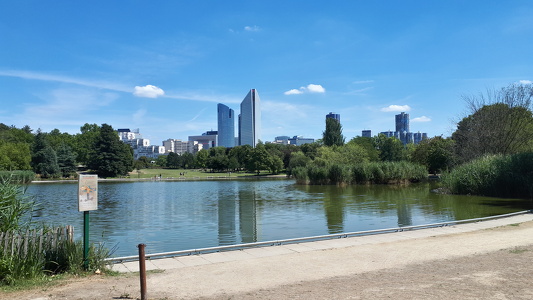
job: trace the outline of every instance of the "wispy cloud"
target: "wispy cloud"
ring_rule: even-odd
[[[528,84],[532,84],[533,82],[530,80],[520,80],[519,83],[522,84],[526,85]]]
[[[354,81],[353,84],[363,84],[374,83],[374,80],[362,80],[358,81]]]
[[[156,86],[152,85],[148,85],[144,86],[135,86],[133,94],[138,97],[152,98],[156,98],[162,96],[164,96],[165,92],[160,88]]]
[[[73,77],[56,75],[49,74],[30,71],[14,70],[0,70],[0,76],[22,78],[22,79],[35,80],[55,82],[72,84],[89,87],[93,87],[97,88],[110,90],[122,92],[131,92],[132,89],[122,85],[110,82],[101,81],[93,80],[81,79]]]
[[[245,26],[244,29],[246,31],[252,32],[256,32],[261,30],[258,26],[254,25],[255,26]]]
[[[325,88],[320,85],[314,84],[310,84],[305,87],[301,87],[298,89],[292,89],[283,93],[286,95],[293,95],[307,93],[325,93]]]
[[[430,122],[431,120],[431,118],[425,116],[421,116],[421,117],[414,118],[409,121],[413,122]]]
[[[382,108],[381,111],[384,112],[403,112],[410,111],[411,109],[411,107],[407,105],[390,105],[390,106]]]

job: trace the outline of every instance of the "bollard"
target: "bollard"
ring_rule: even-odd
[[[146,277],[145,254],[145,244],[140,244],[138,245],[139,251],[139,262],[140,280],[141,300],[148,300],[147,296]]]

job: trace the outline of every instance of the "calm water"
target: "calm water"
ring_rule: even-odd
[[[99,209],[91,212],[91,242],[104,242],[107,247],[119,246],[114,256],[136,255],[139,242],[147,245],[147,253],[153,253],[271,240],[423,224],[497,215],[531,208],[531,201],[511,200],[484,197],[439,195],[430,192],[431,187],[428,183],[407,187],[385,186],[354,186],[341,188],[332,186],[298,186],[291,180],[236,180],[238,181],[142,182],[99,183]],[[81,238],[84,214],[77,211],[77,183],[31,184],[27,192],[34,195],[41,208],[34,220],[53,225],[74,225],[77,237]]]

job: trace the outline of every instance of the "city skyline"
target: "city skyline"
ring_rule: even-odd
[[[469,112],[462,98],[513,84],[530,84],[533,79],[533,62],[531,56],[533,29],[533,2],[522,0],[509,2],[452,0],[444,2],[409,1],[384,3],[378,2],[307,3],[302,1],[285,1],[222,3],[211,1],[157,1],[149,9],[141,2],[122,3],[97,0],[87,3],[46,3],[35,0],[4,2],[0,14],[0,101],[0,122],[20,128],[26,125],[47,132],[56,129],[76,135],[85,123],[109,124],[116,128],[141,128],[145,138],[158,143],[169,138],[183,139],[217,128],[217,116],[213,104],[224,103],[236,111],[242,99],[242,93],[252,87],[261,91],[262,141],[271,141],[279,135],[297,135],[319,139],[324,129],[324,115],[331,111],[342,115],[343,135],[349,140],[368,128],[376,132],[395,130],[392,117],[401,112],[410,113],[412,130],[428,132],[428,136],[450,136],[457,122]]]

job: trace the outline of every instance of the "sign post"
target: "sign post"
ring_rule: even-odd
[[[97,188],[98,182],[98,175],[79,175],[78,190],[78,209],[80,212],[84,211],[84,236],[83,240],[84,250],[84,266],[87,271],[89,260],[88,262],[90,240],[89,239],[89,210],[97,210],[98,202],[98,192]]]

